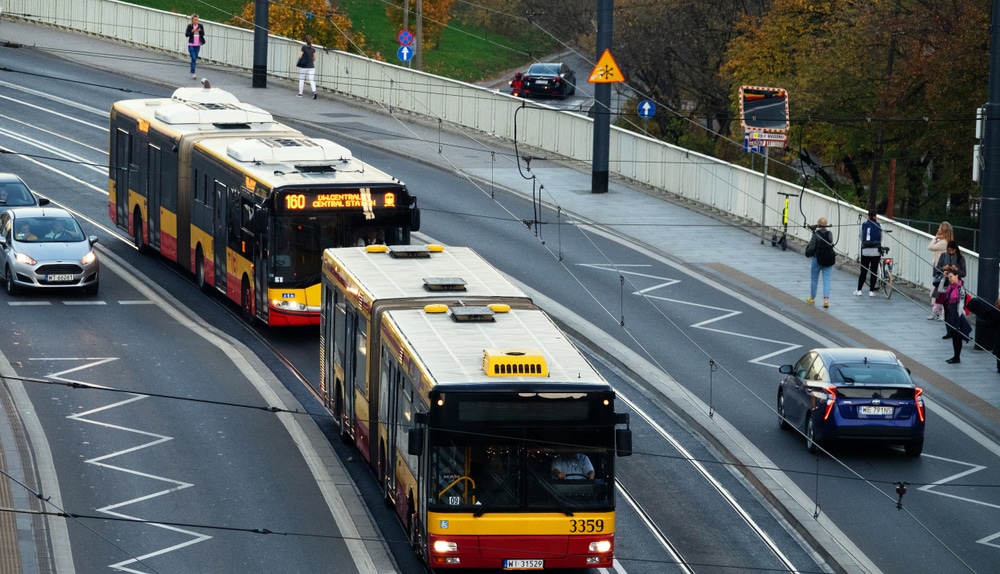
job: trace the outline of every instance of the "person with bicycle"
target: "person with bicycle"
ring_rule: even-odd
[[[877,290],[878,267],[881,256],[882,229],[877,220],[877,213],[873,210],[868,210],[868,218],[861,226],[860,238],[862,247],[861,252],[861,268],[854,296],[861,296],[866,277],[869,284],[869,297],[874,297]]]
[[[810,291],[810,296],[805,299],[808,304],[815,304],[815,298],[817,293],[819,277],[822,272],[823,282],[824,307],[828,309],[831,286],[832,269],[836,261],[836,254],[833,243],[833,236],[827,228],[828,223],[826,218],[821,217],[813,230],[813,235],[806,249],[806,255],[812,257]]]

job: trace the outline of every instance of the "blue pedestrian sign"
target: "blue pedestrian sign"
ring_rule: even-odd
[[[648,119],[652,117],[655,113],[656,109],[655,103],[649,100],[642,100],[638,105],[638,110],[639,116],[643,119]]]
[[[403,45],[397,51],[397,55],[398,59],[404,62],[407,62],[412,59],[415,51],[412,47]]]
[[[409,46],[413,44],[414,38],[412,33],[408,30],[403,30],[399,32],[397,37],[398,43],[402,46]]]

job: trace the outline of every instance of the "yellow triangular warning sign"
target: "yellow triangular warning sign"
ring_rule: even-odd
[[[624,83],[625,79],[621,71],[612,56],[609,50],[606,49],[601,56],[590,76],[588,80],[589,83]]]

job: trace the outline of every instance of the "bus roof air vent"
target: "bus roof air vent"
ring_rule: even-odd
[[[228,155],[237,161],[271,163],[285,162],[290,163],[311,161],[318,162],[349,161],[352,157],[350,150],[331,141],[319,138],[297,137],[261,137],[259,138],[249,138],[229,145],[227,149]]]
[[[392,245],[388,251],[390,256],[393,258],[430,258],[431,252],[427,247],[414,245]]]
[[[495,322],[493,310],[487,306],[456,306],[451,308],[451,316],[454,321],[459,323],[478,322]]]
[[[537,349],[484,349],[483,356],[483,369],[485,374],[490,377],[511,376],[538,376],[545,377],[550,376],[545,358]]]
[[[423,279],[425,290],[433,292],[450,291],[466,291],[466,281],[459,277],[428,277]]]

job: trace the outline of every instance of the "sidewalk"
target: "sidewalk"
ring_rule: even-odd
[[[592,194],[589,166],[562,166],[555,161],[535,160],[530,169],[544,187],[541,200],[592,224],[630,238],[676,261],[689,264],[731,289],[751,295],[801,323],[813,324],[817,333],[840,333],[858,345],[894,349],[916,376],[925,381],[929,403],[948,403],[974,425],[1000,424],[1000,378],[993,355],[966,345],[960,365],[944,363],[952,355],[950,341],[943,341],[944,323],[926,320],[930,307],[929,292],[903,287],[888,300],[883,297],[853,297],[858,275],[857,263],[841,261],[834,270],[830,309],[805,303],[809,290],[809,261],[801,253],[803,246],[792,244],[787,252],[770,246],[770,231],[762,245],[760,230],[738,227],[707,209],[611,180],[608,194]],[[476,142],[489,139],[483,134],[463,134],[439,130],[436,122],[405,117],[405,125],[386,110],[343,99],[321,89],[319,100],[296,99],[297,85],[269,77],[267,89],[252,89],[249,72],[201,63],[198,76],[208,78],[212,86],[230,91],[238,98],[296,122],[318,123],[346,134],[359,134],[370,145],[455,172],[491,187],[532,196],[532,182],[522,178],[513,159],[513,149],[501,142],[489,141],[489,148]],[[0,42],[17,42],[47,50],[58,48],[58,55],[93,66],[105,66],[116,73],[160,83],[164,97],[180,86],[197,86],[188,73],[186,54],[150,52],[89,36],[5,19],[0,26]],[[677,233],[677,223],[698,233]],[[509,154],[493,154],[492,149],[505,149]],[[839,241],[857,241],[844,233]],[[776,281],[775,270],[792,270],[782,272]],[[9,56],[5,65],[15,67]]]

